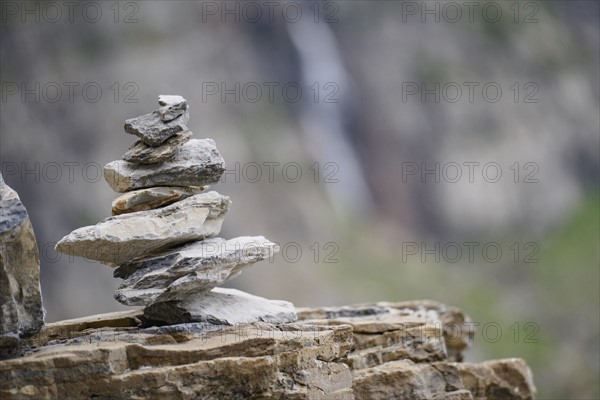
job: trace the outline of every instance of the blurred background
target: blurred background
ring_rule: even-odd
[[[2,3],[0,47],[1,80],[0,155],[4,179],[19,193],[30,214],[42,255],[41,282],[48,322],[123,309],[111,296],[119,283],[105,265],[57,254],[52,246],[71,230],[108,218],[114,194],[101,176],[101,166],[122,156],[135,137],[123,133],[123,120],[157,109],[157,94],[181,94],[191,106],[190,128],[197,138],[213,137],[228,164],[228,172],[214,189],[233,198],[221,236],[262,235],[281,244],[282,252],[271,261],[258,264],[227,285],[265,297],[290,300],[298,307],[431,298],[462,308],[478,325],[468,361],[522,356],[532,366],[541,399],[591,399],[599,397],[600,226],[598,173],[600,164],[599,3],[594,1],[444,2],[381,1],[295,2],[194,2],[190,1],[78,2],[7,2]]]

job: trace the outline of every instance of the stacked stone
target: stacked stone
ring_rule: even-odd
[[[192,139],[192,133],[188,129],[189,113],[187,101],[182,96],[166,96],[160,95],[158,111],[125,121],[125,131],[139,138],[119,160],[108,163],[104,168],[104,177],[113,190],[123,194],[112,202],[112,216],[95,225],[77,229],[59,241],[55,249],[61,252],[102,262],[116,268],[113,275],[124,280],[113,297],[123,305],[144,306],[144,315],[148,320],[169,324],[200,322],[222,325],[260,321],[269,322],[289,322],[296,319],[295,309],[290,302],[269,300],[232,289],[217,288],[224,282],[238,275],[247,267],[259,261],[272,257],[279,250],[278,246],[261,236],[243,237],[227,240],[217,237],[230,203],[230,198],[213,191],[204,192],[210,185],[218,182],[226,166],[212,139]]]

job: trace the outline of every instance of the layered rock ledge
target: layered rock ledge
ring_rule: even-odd
[[[461,362],[463,352],[471,342],[472,334],[465,324],[470,320],[459,310],[433,301],[416,301],[314,309],[297,309],[299,320],[293,323],[276,324],[263,322],[233,325],[218,325],[218,321],[157,326],[146,320],[141,310],[113,313],[49,324],[39,333],[24,341],[20,356],[0,362],[0,397],[4,399],[73,398],[123,399],[127,398],[226,399],[426,399],[436,400],[499,399],[534,399],[535,391],[531,372],[522,359],[507,359],[473,363]]]

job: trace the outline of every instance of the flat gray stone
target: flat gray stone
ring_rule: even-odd
[[[222,288],[215,288],[208,292],[194,293],[182,300],[172,300],[154,303],[144,309],[144,317],[150,320],[163,322],[169,324],[192,322],[204,322],[219,325],[232,325],[255,322],[280,323],[292,322],[298,319],[292,302],[277,300],[270,300],[249,294],[239,290]]]
[[[217,235],[220,231],[224,216],[230,204],[230,198],[212,191],[206,193],[198,194],[160,209],[124,214],[108,218],[98,224],[77,229],[61,239],[56,246],[57,251],[68,254],[102,262],[111,265],[121,265],[145,254],[196,240],[200,240]]]
[[[201,187],[158,187],[135,190],[124,194],[115,199],[112,203],[112,215],[116,215],[159,208],[184,199],[193,195],[201,193],[209,187],[203,186]]]
[[[146,165],[138,165],[121,160],[110,162],[104,168],[104,177],[113,190],[117,192],[125,192],[142,188],[162,186],[204,186],[216,183],[226,168],[225,162],[212,139],[191,139],[184,144],[173,158],[160,164]]]
[[[11,346],[22,336],[26,336],[36,333],[43,327],[45,313],[42,302],[39,278],[40,269],[39,258],[39,253],[34,232],[28,214],[17,193],[5,183],[0,173],[0,347]]]
[[[188,104],[185,98],[181,96],[177,95],[158,95],[158,102],[160,106],[161,106],[158,111],[161,119],[166,122],[173,120],[178,117],[188,112]]]
[[[136,141],[122,157],[123,160],[136,164],[154,164],[166,161],[174,156],[184,143],[191,139],[192,135],[192,131],[184,131],[173,135],[160,145],[155,147],[149,146],[140,140]]]
[[[207,291],[237,276],[246,268],[257,262],[271,257],[280,250],[278,246],[261,236],[255,237],[240,237],[228,240],[220,238],[213,238],[192,243],[122,265],[114,271],[114,276],[124,278],[123,282],[115,294],[115,299],[123,304],[136,306],[147,305],[155,301],[181,300],[196,292]]]
[[[158,146],[170,137],[176,133],[188,130],[186,125],[189,119],[189,115],[184,113],[183,115],[168,122],[162,120],[158,111],[154,111],[151,113],[134,118],[126,120],[124,127],[126,132],[137,136],[145,143],[150,146]]]

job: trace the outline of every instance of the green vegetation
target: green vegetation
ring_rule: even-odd
[[[475,361],[493,358],[521,357],[528,361],[539,387],[539,399],[557,398],[557,394],[581,393],[582,388],[600,398],[597,379],[598,367],[593,361],[593,354],[598,352],[598,338],[600,331],[598,311],[600,275],[599,245],[600,241],[600,196],[596,193],[590,193],[571,217],[540,240],[536,263],[514,264],[511,257],[498,264],[465,262],[453,264],[421,263],[417,256],[402,264],[400,243],[376,243],[345,246],[360,241],[362,237],[344,238],[339,264],[329,264],[324,272],[355,300],[369,302],[381,300],[397,301],[429,298],[460,307],[478,324],[472,349],[467,352],[467,359]],[[503,246],[511,240],[502,240]],[[498,326],[502,331],[500,336],[497,330]]]

